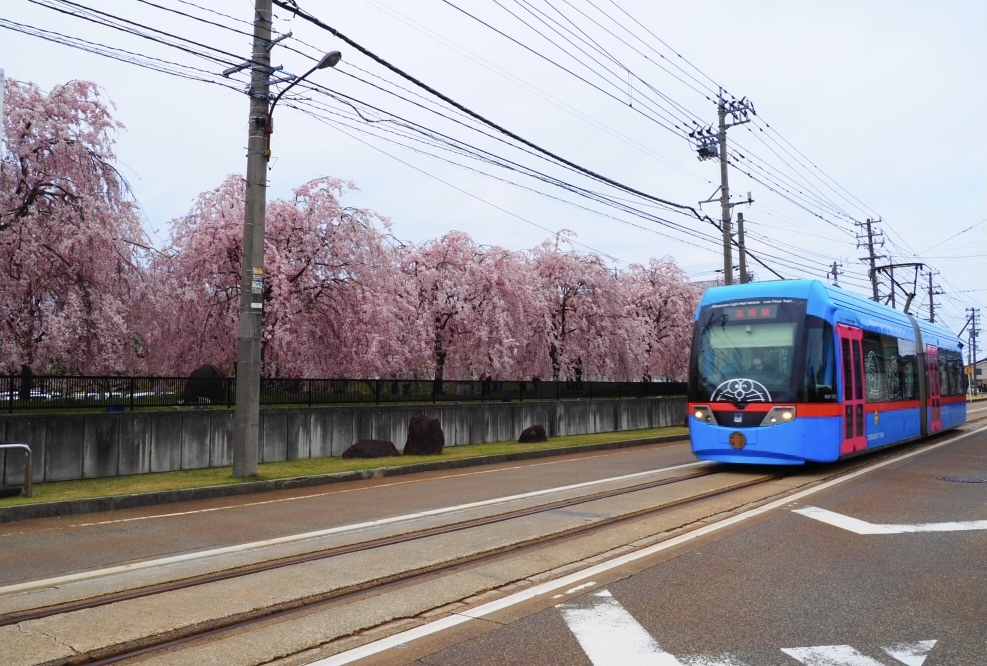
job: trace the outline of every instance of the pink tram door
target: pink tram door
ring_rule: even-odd
[[[839,339],[842,358],[843,402],[844,409],[843,422],[843,436],[839,454],[844,455],[865,449],[867,444],[865,429],[862,344],[863,330],[838,323],[836,327]]]
[[[941,381],[940,364],[937,347],[927,344],[926,349],[927,385],[929,394],[927,403],[930,409],[929,430],[930,434],[942,430],[941,407]]]

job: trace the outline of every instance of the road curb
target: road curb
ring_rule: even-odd
[[[454,469],[507,462],[527,460],[578,453],[616,449],[686,440],[682,434],[542,450],[512,453],[444,461],[439,460],[408,465],[261,481],[249,481],[228,485],[133,494],[126,495],[24,505],[0,508],[0,523],[109,511],[191,501],[262,493],[285,489],[309,487],[364,479],[390,477],[447,469]]]

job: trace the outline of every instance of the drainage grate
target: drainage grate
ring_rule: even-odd
[[[987,479],[983,478],[968,477],[962,476],[945,476],[943,477],[939,477],[940,480],[953,482],[966,483],[987,483]]]

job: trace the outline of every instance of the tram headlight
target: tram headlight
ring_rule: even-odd
[[[797,414],[795,406],[775,406],[767,413],[761,423],[762,426],[770,426],[795,421]]]
[[[697,420],[704,423],[716,423],[711,409],[708,406],[700,405],[694,407],[692,416]]]

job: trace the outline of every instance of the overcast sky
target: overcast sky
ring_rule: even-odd
[[[934,271],[936,319],[958,331],[970,306],[987,313],[987,39],[987,3],[970,0],[831,0],[826,3],[605,0],[354,0],[346,3],[299,0],[300,7],[371,53],[529,144],[524,146],[396,74],[338,36],[277,8],[274,30],[293,34],[273,48],[271,60],[288,74],[301,75],[327,50],[343,52],[338,68],[316,72],[281,99],[276,109],[268,197],[289,197],[293,187],[320,176],[336,176],[360,188],[344,196],[344,204],[371,208],[391,220],[395,237],[417,243],[460,229],[482,244],[532,248],[563,228],[575,232],[580,251],[599,253],[614,268],[671,256],[696,280],[714,279],[723,262],[719,230],[687,209],[720,219],[718,198],[719,161],[700,161],[687,131],[717,122],[716,96],[722,85],[729,100],[747,97],[757,115],[728,131],[731,199],[744,214],[750,251],[768,266],[750,262],[758,280],[811,276],[823,279],[836,261],[841,286],[871,294],[854,221],[882,218],[881,264],[922,262]],[[4,0],[0,28],[0,65],[7,77],[48,88],[75,78],[100,83],[126,128],[118,136],[118,156],[156,244],[166,245],[170,220],[186,213],[199,193],[214,188],[229,174],[245,173],[248,103],[245,71],[223,78],[222,71],[250,56],[253,0],[37,0]],[[173,73],[164,73],[52,42],[69,38]],[[912,312],[928,319],[928,272],[921,272]],[[583,173],[544,159],[538,148],[570,161]],[[107,27],[107,21],[183,49]],[[915,273],[901,268],[895,274],[910,289]],[[628,189],[588,178],[588,170]],[[629,190],[675,204],[664,207]],[[593,198],[577,195],[573,188],[591,189]],[[20,32],[46,30],[47,39]]]

